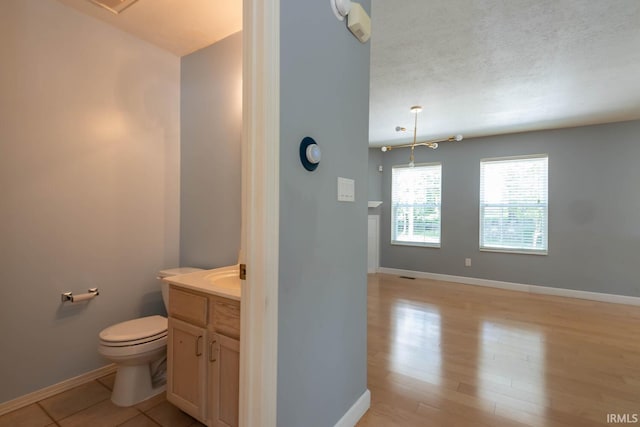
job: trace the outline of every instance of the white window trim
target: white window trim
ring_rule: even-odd
[[[438,249],[441,248],[441,243],[415,242],[403,242],[395,241],[391,240],[390,244],[394,246],[404,246],[417,247],[434,248]],[[442,238],[439,239],[442,240]]]
[[[395,246],[402,246],[426,248],[440,249],[442,244],[442,213],[440,213],[440,226],[439,241],[438,243],[422,242],[412,242],[394,241],[393,238],[394,233],[393,196],[393,180],[392,183],[392,193],[390,205],[391,209],[391,222],[390,245]],[[440,196],[441,200],[439,206],[442,211],[442,198],[443,191],[442,174],[443,162],[429,162],[427,163],[417,163],[412,167],[408,164],[393,165],[391,169],[410,169],[427,166],[440,166],[441,179],[440,188]]]
[[[548,255],[548,250],[533,251],[528,251],[521,249],[515,249],[511,250],[503,248],[479,247],[479,251],[482,252],[506,253],[508,254],[531,255],[536,255],[543,256]]]
[[[484,252],[490,252],[512,254],[546,256],[549,252],[549,235],[548,231],[549,225],[549,193],[548,189],[549,183],[549,170],[547,165],[547,200],[545,205],[546,211],[546,221],[544,230],[546,238],[546,248],[538,250],[530,250],[519,248],[515,249],[501,248],[497,248],[482,246],[483,218],[482,199],[479,200],[479,236],[478,234],[479,251]],[[549,163],[549,157],[548,153],[542,153],[538,154],[522,155],[485,158],[480,159],[480,165],[484,162],[494,162],[514,160],[523,160],[541,158],[546,158]],[[482,191],[482,178],[479,181],[479,196]],[[482,169],[480,166],[480,173]]]

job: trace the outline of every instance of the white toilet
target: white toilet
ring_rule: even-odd
[[[100,343],[98,350],[101,355],[117,364],[117,372],[111,398],[112,402],[119,406],[131,406],[163,392],[165,387],[167,331],[167,318],[156,315],[131,320],[116,324],[101,331],[99,335]],[[168,312],[168,284],[160,279],[167,277],[201,270],[196,268],[175,268],[160,271],[158,275],[162,291],[162,296],[165,306]]]

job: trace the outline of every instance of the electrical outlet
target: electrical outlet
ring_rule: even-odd
[[[465,258],[465,267],[471,267],[471,258]]]

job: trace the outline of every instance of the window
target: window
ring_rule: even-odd
[[[391,243],[396,244],[419,246],[440,247],[441,219],[441,163],[433,164],[418,165],[414,167],[403,166],[393,167],[392,172],[392,221]]]
[[[480,250],[547,254],[548,194],[548,155],[541,155],[518,158],[487,159],[481,161],[480,194]]]

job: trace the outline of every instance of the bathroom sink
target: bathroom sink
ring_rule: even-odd
[[[209,274],[206,278],[214,287],[218,287],[230,289],[239,289],[241,285],[239,277],[239,270],[227,270],[229,271],[216,272]]]
[[[239,278],[239,268],[237,264],[210,270],[203,270],[190,273],[165,278],[164,280],[171,284],[178,285],[190,289],[220,296],[236,300],[240,300],[241,296],[241,282]]]

